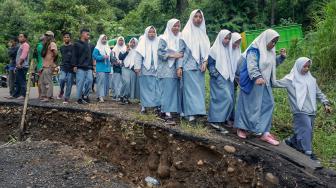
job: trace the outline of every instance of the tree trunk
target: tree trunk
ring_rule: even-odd
[[[277,1],[273,0],[270,2],[272,3],[271,14],[271,25],[272,27],[275,23],[275,14],[276,2]]]
[[[176,6],[177,14],[180,15],[181,15],[188,5],[188,0],[177,0],[176,2]]]

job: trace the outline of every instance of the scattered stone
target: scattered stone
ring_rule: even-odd
[[[87,116],[83,118],[85,119],[84,120],[90,123],[92,122],[92,118],[93,117]]]
[[[210,149],[214,150],[216,147],[212,145],[210,148]]]
[[[200,166],[204,165],[204,162],[201,160],[200,159],[197,163],[198,166]]]
[[[234,172],[236,170],[234,168],[230,167],[228,167],[227,172],[230,173]]]
[[[136,142],[131,142],[132,147],[133,146],[136,145]]]
[[[168,161],[168,157],[166,153],[163,153],[160,158],[160,164],[159,164],[157,172],[160,178],[166,178],[170,176],[170,169]]]
[[[227,145],[225,147],[224,145],[224,150],[228,153],[235,153],[236,151],[235,147]]]
[[[279,183],[279,179],[271,173],[267,173],[265,177],[266,180],[270,183],[274,185],[278,185]]]

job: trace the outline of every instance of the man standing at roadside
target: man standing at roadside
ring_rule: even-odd
[[[90,35],[90,31],[87,29],[82,29],[80,32],[80,40],[76,41],[73,46],[72,60],[71,61],[73,64],[73,70],[76,74],[76,79],[77,99],[77,103],[80,104],[89,103],[90,101],[89,96],[89,92],[85,91],[90,91],[92,84],[93,80],[92,63],[92,51],[89,43]],[[86,87],[91,87],[89,88],[84,88]]]
[[[15,90],[14,94],[9,98],[16,98],[22,100],[25,98],[26,92],[26,76],[29,66],[29,53],[30,47],[27,41],[28,38],[26,33],[20,33],[18,39],[20,43],[20,46],[17,53],[16,58],[15,78]]]
[[[43,102],[47,102],[51,99],[53,99],[53,81],[52,76],[53,78],[53,73],[56,68],[57,67],[55,63],[57,56],[57,46],[55,42],[54,35],[55,34],[51,31],[47,31],[45,34],[42,52],[43,62],[43,67],[42,74],[40,79],[41,87],[41,101]]]
[[[8,67],[8,84],[10,96],[13,96],[15,91],[15,73],[16,61],[16,57],[19,47],[17,44],[17,37],[10,39],[9,44],[8,55],[10,59],[10,61]]]
[[[62,57],[61,70],[59,79],[60,87],[60,92],[58,96],[58,99],[62,99],[64,96],[64,104],[67,104],[69,101],[71,93],[73,81],[73,66],[71,61],[72,57],[73,45],[71,42],[71,34],[68,32],[64,32],[63,35],[63,44],[60,48],[60,50]],[[66,89],[64,93],[64,90],[64,89],[66,85]]]

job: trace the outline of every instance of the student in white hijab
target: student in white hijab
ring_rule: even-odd
[[[171,113],[181,113],[181,107],[179,97],[179,80],[177,76],[176,67],[176,60],[182,57],[182,54],[177,51],[179,51],[180,33],[180,21],[176,19],[172,19],[167,22],[167,25],[164,34],[160,36],[158,51],[158,76],[160,84],[161,92],[161,110],[164,114],[167,121],[171,121],[172,117]]]
[[[231,32],[228,30],[221,30],[218,35],[213,45],[210,50],[210,54],[208,60],[208,68],[210,76],[210,104],[208,116],[208,120],[211,126],[219,130],[223,133],[229,133],[223,126],[224,123],[228,123],[231,114],[234,107],[234,101],[233,97],[235,72],[236,67],[234,67],[232,60],[231,36]]]
[[[119,54],[121,53],[125,53],[127,49],[127,46],[126,46],[124,37],[120,36],[121,37],[118,37],[116,46],[114,47],[112,51],[116,54],[115,55],[119,61]]]
[[[315,78],[311,74],[309,70],[312,64],[312,62],[309,58],[305,57],[299,57],[296,61],[290,73],[282,79],[273,84],[277,87],[286,88],[291,108],[293,115],[293,124],[294,135],[284,141],[286,144],[300,151],[309,156],[312,160],[317,160],[317,159],[313,152],[312,145],[314,122],[316,115],[317,110],[317,106],[316,102],[318,98],[324,106],[327,113],[330,113],[331,111],[330,103],[326,97],[321,91],[318,86]]]
[[[95,48],[92,55],[93,58],[96,62],[96,77],[97,81],[96,85],[97,91],[97,98],[99,102],[104,102],[104,97],[108,95],[109,89],[109,76],[111,69],[111,51],[107,43],[107,36],[105,35],[100,35]]]
[[[241,42],[241,38],[242,38],[240,34],[236,32],[233,32],[231,36],[231,40],[232,56],[232,64],[235,69],[232,71],[236,72],[238,68],[239,62],[241,55],[241,47],[240,49]]]
[[[140,90],[140,100],[142,108],[140,113],[145,113],[147,108],[155,108],[159,113],[160,109],[160,93],[159,82],[157,77],[158,57],[157,53],[158,51],[158,46],[159,40],[157,36],[156,30],[154,26],[150,26],[145,29],[145,33],[140,38],[139,43],[136,49],[137,53],[136,57],[135,70],[139,76]]]
[[[135,99],[136,97],[136,79],[137,81],[136,75],[134,71],[135,59],[135,57],[137,53],[135,49],[136,49],[138,44],[138,40],[135,38],[133,38],[129,41],[126,52],[120,52],[119,55],[119,60],[123,61],[122,74],[123,86],[121,91],[122,97],[122,102],[125,103],[129,103],[129,99]]]
[[[232,64],[234,69],[233,70],[235,73],[234,91],[233,96],[234,104],[236,104],[236,99],[237,91],[239,76],[239,69],[241,62],[241,47],[240,49],[241,43],[241,38],[242,38],[240,34],[236,32],[233,32],[231,36],[231,45],[230,43],[232,50]],[[234,123],[235,109],[235,105],[230,116],[230,120],[228,122],[229,127],[232,127]]]
[[[279,38],[279,34],[275,31],[271,29],[267,29],[257,37],[247,49],[242,56],[245,59],[241,67],[240,74],[240,83],[241,91],[238,100],[237,110],[235,116],[234,126],[238,129],[237,133],[240,138],[246,138],[247,135],[246,130],[256,134],[261,135],[260,139],[272,145],[279,145],[279,141],[270,133],[274,106],[274,101],[272,93],[271,84],[275,83],[277,59],[275,51],[275,45]],[[246,79],[249,87],[249,91],[246,90],[246,85],[243,84]]]
[[[125,46],[125,41],[123,37],[118,37],[116,44],[112,51],[117,60],[117,61],[113,63],[113,67],[112,84],[112,99],[118,101],[122,100],[122,96],[121,91],[123,86],[122,77],[122,61],[119,60],[119,54],[121,53],[125,53],[127,49],[126,44]]]
[[[181,82],[183,86],[181,91],[182,103],[182,108],[183,114],[187,117],[189,121],[194,121],[196,115],[206,115],[205,100],[205,79],[204,74],[206,70],[208,55],[209,57],[210,46],[210,42],[206,32],[206,29],[204,16],[201,10],[194,10],[190,15],[189,19],[187,23],[181,33],[181,39],[179,43],[179,52],[183,53],[183,58],[178,59],[178,67],[177,74],[182,80]]]

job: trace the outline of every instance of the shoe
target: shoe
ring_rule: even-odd
[[[197,120],[196,119],[194,116],[189,116],[188,120],[189,122],[193,122]]]
[[[115,102],[116,100],[117,102],[121,101],[121,98],[117,97],[116,98]]]
[[[312,160],[318,163],[321,163],[317,157],[313,152],[312,154],[308,155],[310,158]]]
[[[259,138],[261,139],[261,140],[275,146],[277,146],[281,143],[275,139],[274,136],[273,136],[269,134],[265,135],[265,134]]]
[[[112,96],[112,100],[115,101],[118,99],[114,96]]]
[[[59,100],[63,98],[63,92],[60,92],[58,96],[57,97],[58,101]]]
[[[39,101],[41,102],[49,102],[49,99],[48,98],[44,98]]]
[[[90,103],[90,100],[88,96],[84,97],[83,96],[83,100],[87,103]]]
[[[146,110],[142,110],[141,109],[140,114],[144,114],[143,115],[147,113],[147,111]]]
[[[98,100],[99,103],[104,103],[104,101],[103,97],[99,97]]]
[[[226,124],[227,126],[232,128],[234,126],[234,122],[229,120],[229,121],[226,122]]]
[[[290,140],[290,138],[286,138],[284,141],[286,145],[295,149],[296,149],[293,144]]]
[[[77,104],[85,104],[85,101],[82,99],[78,99],[77,102]]]
[[[7,96],[3,98],[10,99],[16,99],[17,97],[10,96]]]
[[[20,100],[24,100],[26,98],[22,96],[19,97],[15,99]]]
[[[247,135],[246,136],[246,131],[245,130],[237,129],[237,134],[239,138],[246,139]]]
[[[220,128],[219,124],[215,123],[210,123],[210,124],[214,129],[219,130]]]
[[[63,102],[63,104],[68,104],[69,103],[68,99],[65,99]]]

